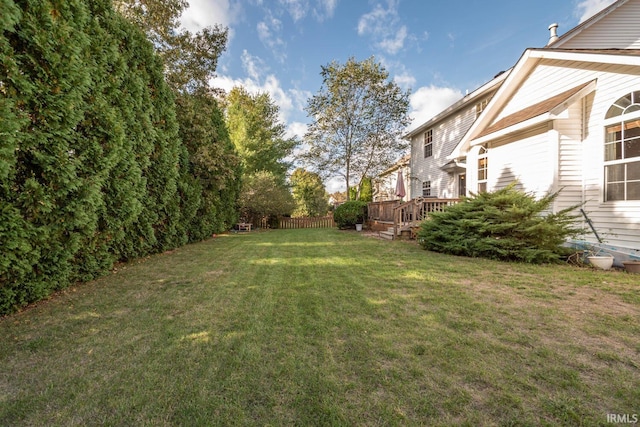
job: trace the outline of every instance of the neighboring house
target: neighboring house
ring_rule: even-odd
[[[554,212],[581,203],[599,234],[615,249],[617,263],[628,257],[640,256],[640,24],[640,0],[620,0],[559,38],[555,33],[555,25],[551,26],[550,44],[544,48],[526,50],[479,117],[471,126],[448,157],[448,162],[466,162],[467,191],[489,191],[501,188],[514,181],[524,190],[540,195],[561,190],[553,208]],[[595,243],[595,237],[584,222],[587,240]],[[415,175],[421,173],[420,165],[413,170]]]
[[[409,175],[410,177],[410,155],[406,155],[401,158],[391,167],[379,175],[373,182],[373,201],[378,202],[405,199],[403,200],[409,200],[412,198],[411,194]],[[396,194],[399,172],[402,177],[404,183],[405,193],[405,197],[400,197]]]
[[[492,80],[473,92],[465,96],[442,112],[402,137],[411,142],[410,167],[410,183],[408,191],[412,198],[422,197],[435,198],[456,198],[466,194],[467,184],[467,178],[464,158],[448,159],[449,155],[482,112],[510,72],[501,72]]]

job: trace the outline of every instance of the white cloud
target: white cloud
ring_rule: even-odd
[[[388,16],[393,17],[393,10],[386,10],[379,4],[377,4],[374,9],[374,10],[366,14],[361,17],[358,23],[358,35],[365,35],[369,33],[375,33],[381,31],[385,22],[388,20]]]
[[[397,32],[394,38],[387,38],[379,42],[378,45],[382,50],[390,54],[394,54],[403,48],[405,40],[407,37],[407,30],[406,26],[402,26]]]
[[[304,123],[298,122],[291,122],[287,127],[285,135],[286,138],[295,137],[299,138],[301,140],[307,131],[308,125]]]
[[[268,12],[264,20],[259,22],[257,25],[257,29],[259,38],[264,45],[270,49],[272,53],[281,63],[286,59],[285,47],[286,49],[286,44],[280,36],[282,29],[282,22],[271,14],[271,12]]]
[[[248,77],[243,79],[228,77],[230,76],[219,75],[210,80],[210,87],[222,89],[228,92],[235,86],[241,86],[251,94],[268,93],[273,101],[279,108],[279,119],[282,123],[286,124],[293,113],[299,111],[297,103],[300,91],[283,89],[278,79],[272,74],[268,74],[263,78],[258,74],[247,71]],[[254,61],[260,61],[260,58],[252,57]]]
[[[372,11],[361,16],[358,24],[357,31],[360,36],[370,36],[373,40],[376,47],[390,54],[395,54],[403,48],[408,38],[415,39],[408,35],[406,26],[402,25],[398,12],[398,0],[387,0],[388,8],[385,9],[381,4],[377,4]]]
[[[580,22],[581,23],[585,21],[608,6],[612,4],[616,0],[585,0],[578,3],[576,7],[576,15],[579,16]]]
[[[455,102],[462,98],[463,94],[457,89],[445,87],[438,87],[431,85],[432,86],[418,88],[410,97],[410,106],[411,110],[410,115],[413,119],[411,128],[416,128],[444,110]]]
[[[407,71],[404,71],[400,74],[395,75],[393,79],[396,84],[400,87],[404,89],[409,89],[413,87],[416,83],[416,78]]]
[[[318,6],[314,10],[314,14],[317,20],[321,22],[325,19],[333,17],[335,10],[337,6],[338,0],[318,0],[317,2]]]
[[[299,110],[303,110],[306,106],[308,101],[312,96],[312,92],[306,90],[294,89],[290,89],[289,92],[292,98],[294,107]]]
[[[215,24],[220,24],[226,27],[231,27],[239,15],[240,7],[238,4],[234,4],[229,0],[189,0],[189,7],[184,12],[181,18],[181,23],[183,27],[190,31],[194,32],[198,31],[207,26]]]
[[[307,0],[279,0],[280,4],[285,7],[285,8],[291,16],[295,23],[296,22],[304,18],[309,7]]]
[[[264,71],[269,70],[261,58],[254,56],[250,55],[246,49],[242,51],[241,59],[243,68],[250,78],[254,80],[259,80]]]
[[[335,193],[336,192],[344,192],[346,188],[346,186],[344,178],[340,177],[333,177],[328,179],[325,183],[325,187],[327,192],[331,194]]]

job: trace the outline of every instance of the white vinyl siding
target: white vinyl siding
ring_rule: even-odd
[[[554,166],[549,163],[550,154],[548,140],[549,134],[545,132],[546,128],[537,128],[523,134],[518,135],[518,140],[510,140],[498,141],[497,146],[489,148],[489,166],[488,187],[489,191],[503,188],[517,180],[517,188],[533,193],[538,197],[544,196],[553,186]]]
[[[582,140],[585,133],[584,126],[586,120],[584,116],[585,112],[590,110],[593,103],[593,93],[569,107],[568,112],[568,119],[554,121],[554,126],[559,138],[558,159],[558,172],[557,183],[553,191],[560,191],[560,196],[556,199],[554,211],[558,211],[583,202],[583,183],[584,179],[583,170],[583,147]]]
[[[495,120],[499,119],[586,82],[597,79],[595,91],[572,104],[556,119],[552,121],[550,129],[543,138],[533,140],[521,132],[510,137],[508,144],[492,149],[491,144],[502,144],[506,141],[489,141],[490,155],[490,185],[502,186],[514,178],[520,179],[525,189],[541,193],[545,190],[562,190],[554,206],[555,211],[583,202],[583,208],[588,214],[599,234],[610,244],[640,250],[640,201],[604,201],[604,141],[605,137],[604,118],[609,107],[619,98],[633,91],[640,90],[640,80],[637,67],[610,64],[588,65],[572,61],[542,60],[510,100]],[[592,240],[596,239],[583,222],[586,231],[585,238]],[[469,169],[472,159],[468,158],[468,177],[472,173]],[[535,177],[535,170],[540,171],[540,180]],[[539,143],[538,152],[531,144]],[[554,143],[557,149],[554,155]]]
[[[640,49],[640,42],[639,33],[637,30],[640,19],[640,2],[632,0],[603,17],[596,24],[583,29],[565,42],[561,40],[552,46],[553,48],[572,49],[586,48],[589,49],[608,49],[612,48],[625,49]]]
[[[430,128],[433,132],[432,155],[425,158],[424,153],[424,132],[412,137],[411,145],[412,149],[411,154],[411,194],[422,194],[422,182],[431,181],[432,197],[445,198],[457,198],[457,178],[442,170],[441,166],[447,162],[447,157],[474,122],[475,118],[475,103],[470,103],[466,108],[444,119]]]

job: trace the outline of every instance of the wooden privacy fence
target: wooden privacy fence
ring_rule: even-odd
[[[301,217],[297,218],[283,217],[278,218],[280,229],[293,229],[316,228],[332,228],[337,226],[332,216],[324,216],[322,217]],[[261,221],[261,228],[268,228],[268,218],[266,218]]]

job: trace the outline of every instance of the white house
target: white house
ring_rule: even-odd
[[[553,211],[580,203],[598,233],[607,243],[619,262],[629,257],[640,257],[640,0],[619,0],[600,13],[559,37],[555,34],[556,25],[552,25],[550,43],[544,48],[526,50],[500,86],[477,120],[473,122],[446,159],[451,162],[466,163],[467,191],[489,191],[501,188],[516,179],[522,189],[541,195],[551,191],[561,190]],[[596,238],[585,220],[586,240],[596,243]]]
[[[461,99],[437,115],[408,133],[402,137],[411,142],[410,165],[410,194],[414,197],[455,198],[466,194],[467,180],[464,155],[449,159],[451,153],[489,102],[507,76],[510,72],[502,72],[489,82]]]
[[[383,172],[373,180],[373,201],[378,202],[405,199],[408,200],[412,199],[410,184],[410,154],[400,158],[394,165]],[[401,198],[397,194],[399,176],[402,180],[405,191],[405,195]]]

